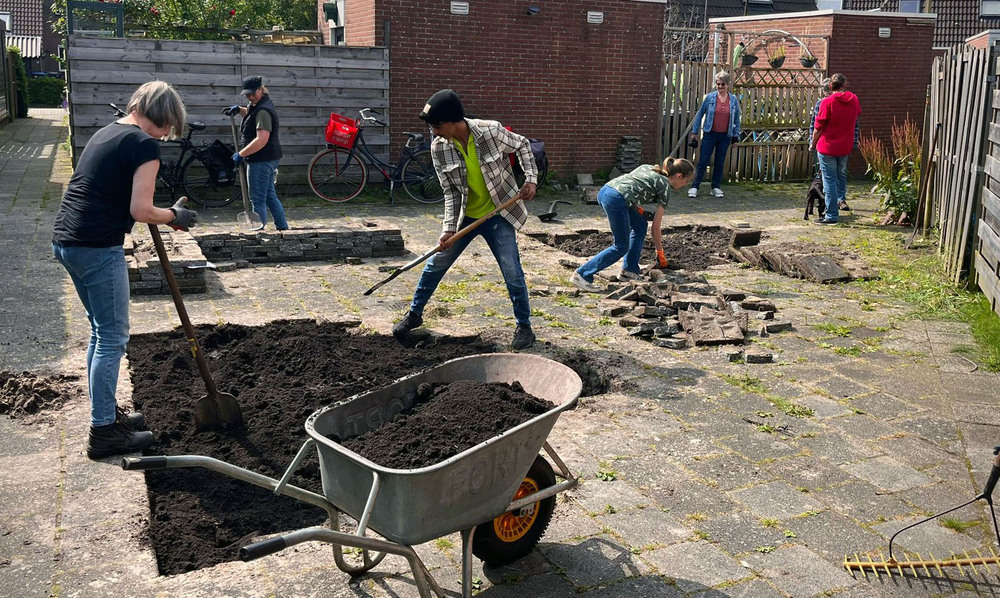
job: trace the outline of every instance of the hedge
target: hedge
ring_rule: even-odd
[[[30,107],[44,107],[48,108],[61,106],[63,95],[66,85],[65,81],[60,78],[54,77],[40,77],[28,80],[28,102]]]

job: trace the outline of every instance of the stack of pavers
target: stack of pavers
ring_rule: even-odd
[[[616,167],[623,173],[629,173],[641,164],[642,152],[643,146],[641,138],[637,136],[623,136],[618,146],[616,153]]]
[[[162,266],[146,226],[135,226],[132,233],[126,236],[124,245],[131,295],[165,295],[170,293]],[[183,294],[202,293],[206,291],[205,270],[208,264],[199,246],[190,233],[183,231],[168,231],[163,230],[162,235],[164,244],[178,287]]]
[[[393,227],[366,226],[357,228],[345,227],[325,230],[303,229],[278,232],[213,232],[201,234],[197,237],[206,258],[211,260],[244,261],[251,263],[275,263],[305,261],[345,261],[349,258],[373,258],[399,256],[405,253],[404,241],[400,229]]]
[[[756,242],[749,238],[742,241],[734,239],[728,251],[728,257],[733,260],[756,267],[777,272],[793,278],[801,278],[820,283],[830,283],[877,277],[877,273],[870,265],[858,256],[849,252],[807,242],[789,242],[758,245],[759,233]]]

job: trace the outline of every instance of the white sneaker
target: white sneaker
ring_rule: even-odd
[[[724,197],[724,193],[722,189],[717,187],[716,187],[712,189],[713,196],[717,198],[722,198]]]
[[[632,272],[622,268],[618,276],[619,280],[634,280],[638,281],[643,280],[643,276],[639,273]]]
[[[601,288],[594,284],[586,281],[576,270],[571,276],[570,281],[573,285],[582,290],[588,292],[602,292]]]
[[[697,188],[692,187],[688,190],[688,194],[687,194],[689,198],[695,198],[697,195]]]

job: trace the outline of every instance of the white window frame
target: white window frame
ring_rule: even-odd
[[[12,26],[12,16],[11,12],[7,11],[0,11],[0,21],[4,21],[5,25],[6,32],[13,35]]]
[[[1000,17],[1000,0],[981,0],[980,9],[980,15],[983,17]],[[990,10],[987,10],[987,6],[990,6]]]

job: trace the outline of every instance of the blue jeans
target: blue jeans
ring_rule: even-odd
[[[278,230],[288,229],[288,224],[283,206],[277,196],[274,184],[276,171],[280,162],[279,161],[247,162],[249,192],[254,211],[258,214],[263,224],[268,223],[267,213],[269,209],[274,220],[275,226]]]
[[[91,425],[96,426],[106,425],[115,422],[117,404],[115,394],[118,381],[120,359],[124,355],[129,336],[129,282],[123,247],[93,248],[53,244],[53,253],[69,274],[85,309],[91,328],[91,335],[86,358],[89,397],[91,404]]]
[[[697,189],[703,179],[710,160],[714,154],[714,159],[712,167],[712,188],[720,188],[725,166],[725,160],[731,140],[726,132],[705,132],[703,136],[695,178],[691,187]]]
[[[846,198],[847,171],[849,156],[833,156],[817,153],[821,173],[823,180],[826,203],[825,220],[839,221],[839,200]]]
[[[425,266],[416,287],[410,309],[414,314],[422,314],[425,306],[447,271],[476,236],[482,236],[491,250],[501,270],[513,307],[516,324],[530,326],[530,310],[526,283],[520,261],[515,228],[500,214],[494,216],[444,250],[433,255]],[[472,223],[475,219],[465,217],[460,225],[460,229]]]
[[[608,267],[624,255],[623,269],[639,274],[639,262],[648,226],[647,222],[637,209],[632,209],[621,194],[612,187],[604,185],[599,192],[598,201],[607,214],[613,237],[613,245],[603,250],[580,267],[577,271],[587,282],[592,282],[595,274]]]

